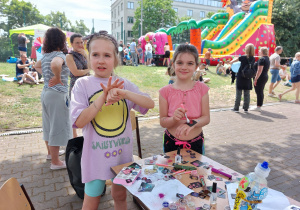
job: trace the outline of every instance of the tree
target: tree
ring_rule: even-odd
[[[16,0],[11,0],[10,3],[6,0],[4,0],[0,5],[0,12],[2,17],[6,17],[8,18],[0,23],[0,27],[6,32],[7,32],[11,29],[37,24],[43,22],[43,15],[41,15],[38,9],[33,5],[29,2],[27,2]]]
[[[153,32],[160,28],[166,27],[168,28],[176,24],[176,13],[172,8],[172,0],[163,0],[165,1],[157,0],[143,0],[143,25],[142,27],[143,35],[149,32]],[[139,37],[139,33],[141,14],[141,3],[139,0],[139,5],[135,12],[134,19],[135,21],[132,29],[133,31],[133,36],[137,38]]]
[[[75,24],[76,22],[76,26],[71,25],[71,27],[70,31],[77,33],[79,33],[83,35],[86,35],[86,32],[90,32],[90,29],[85,26],[87,25],[85,25],[83,20],[78,21],[80,22],[76,21]]]
[[[215,13],[216,12],[208,12],[206,16],[207,18],[211,18]],[[224,10],[218,10],[217,13],[226,13],[226,11]]]
[[[66,31],[70,31],[70,30],[72,26],[71,21],[67,19],[66,15],[65,17],[65,12],[58,12],[60,11],[55,12],[51,11],[51,13],[45,16],[45,22],[44,20],[45,25],[61,28],[61,29]]]
[[[284,49],[283,56],[294,57],[295,53],[300,50],[300,29],[299,25],[300,21],[300,12],[299,14],[300,6],[300,0],[274,0],[272,16],[272,22],[275,28],[276,44],[283,46]]]

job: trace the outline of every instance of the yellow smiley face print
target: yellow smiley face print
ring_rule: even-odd
[[[110,137],[108,138],[115,137],[121,135],[124,131],[126,127],[126,123],[128,118],[128,111],[127,104],[125,99],[123,99],[118,102],[108,106],[103,105],[102,107],[102,111],[99,111],[96,116],[91,122],[97,134],[104,137]],[[102,93],[103,95],[103,90],[101,90],[92,95],[89,99],[89,104],[92,104],[96,98],[97,99]]]

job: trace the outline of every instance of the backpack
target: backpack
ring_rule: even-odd
[[[242,72],[242,77],[248,79],[254,78],[256,74],[256,70],[255,69],[254,64],[252,61],[251,64],[249,60],[247,57],[248,64],[249,65],[247,65],[242,69],[241,74]],[[255,62],[255,59],[254,60]]]
[[[84,197],[84,188],[85,184],[81,182],[81,160],[83,144],[84,139],[81,135],[81,137],[74,138],[69,140],[66,149],[66,157],[65,155],[66,164],[70,182],[76,193],[79,198],[83,199]]]
[[[66,148],[66,152],[65,159],[68,173],[70,182],[78,197],[82,199],[84,199],[84,188],[85,184],[83,182],[82,184],[81,173],[81,161],[83,145],[84,140],[83,136],[81,136],[69,140]],[[103,193],[102,192],[101,197],[105,195],[106,191],[106,185],[105,185]]]

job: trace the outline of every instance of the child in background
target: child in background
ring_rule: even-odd
[[[22,83],[25,82],[23,83],[33,84],[37,84],[37,85],[39,84],[38,73],[36,72],[29,71],[29,68],[25,67],[24,69],[24,73],[23,74],[18,76],[18,77],[22,77],[22,79],[17,83],[20,85],[24,84]]]
[[[205,70],[206,66],[204,63],[201,63],[200,65],[195,72],[192,79],[195,81],[199,81],[198,80],[201,82],[208,83],[210,80],[210,78],[203,78],[203,76],[207,74]]]
[[[223,73],[225,76],[226,74],[225,67],[221,64],[223,64],[222,61],[219,61],[218,65],[216,67],[216,72],[219,76],[220,75]]]
[[[295,58],[292,64],[291,65],[290,70],[291,74],[291,78],[292,88],[291,88],[287,90],[281,94],[278,95],[279,100],[281,101],[282,97],[282,96],[291,91],[292,91],[296,90],[296,98],[295,103],[300,104],[299,96],[300,94],[300,52],[298,52],[295,54]]]
[[[226,60],[224,64],[224,68],[225,68],[226,75],[230,74],[231,71],[232,73],[230,62],[230,60]]]
[[[93,34],[87,44],[89,55],[89,60],[91,68],[94,72],[94,76],[88,76],[80,78],[77,80],[72,90],[71,113],[71,117],[73,128],[83,128],[84,143],[83,147],[81,163],[82,173],[82,182],[85,183],[85,195],[82,209],[97,209],[100,201],[100,196],[103,191],[105,184],[105,180],[114,178],[115,176],[111,171],[111,167],[130,162],[133,160],[133,149],[132,145],[133,139],[129,113],[132,108],[144,114],[150,109],[154,107],[154,103],[147,94],[140,92],[137,86],[127,80],[114,75],[114,70],[118,65],[118,45],[116,39],[105,31],[101,31],[98,33]],[[112,184],[111,193],[115,203],[115,209],[126,209],[126,188],[120,185]]]
[[[176,81],[172,84],[166,86],[160,89],[159,103],[160,119],[160,125],[166,129],[164,135],[164,152],[169,152],[175,150],[179,147],[184,148],[189,148],[201,154],[205,154],[204,147],[204,138],[202,128],[210,122],[209,99],[208,90],[210,88],[200,81],[193,81],[191,78],[199,65],[198,52],[194,45],[179,45],[176,49],[173,57],[172,68],[174,69],[176,76]],[[189,125],[185,116],[186,114],[190,121]]]
[[[170,77],[169,83],[167,84],[173,84],[175,82],[176,78],[175,72],[173,68],[171,67],[173,66],[170,66],[167,68],[166,75],[169,75]]]
[[[290,82],[291,78],[292,77],[288,74],[287,70],[287,66],[283,66],[279,71],[279,75],[282,80],[287,82],[284,83],[285,86],[289,86],[290,88],[292,86]]]

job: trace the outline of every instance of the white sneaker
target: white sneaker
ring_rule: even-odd
[[[59,156],[63,155],[64,153],[65,155],[65,150],[60,150],[59,152]],[[46,158],[46,160],[51,160],[52,159],[51,155],[47,155]]]
[[[255,107],[257,108],[252,108],[251,111],[256,111],[261,112],[261,107]]]
[[[50,169],[53,170],[65,169],[66,168],[66,164],[65,161],[61,161],[63,162],[63,165],[55,165],[51,163]]]
[[[148,65],[149,67],[153,65],[150,65],[152,64]]]
[[[272,93],[267,95],[270,97],[276,97],[276,95]]]

